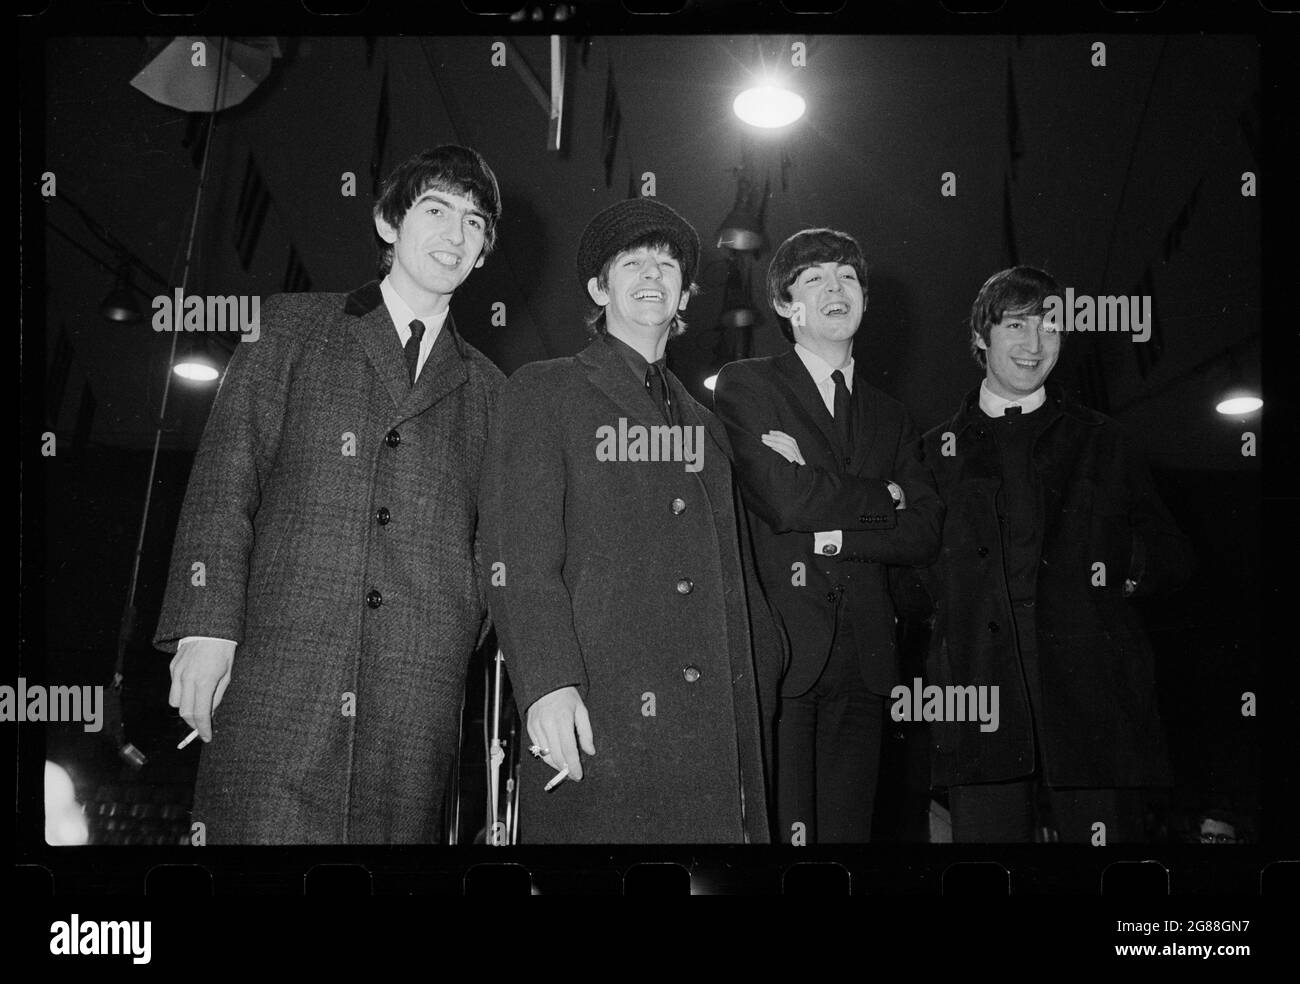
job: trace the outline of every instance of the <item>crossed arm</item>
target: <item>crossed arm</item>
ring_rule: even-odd
[[[715,410],[727,428],[734,451],[736,468],[748,505],[777,533],[842,530],[844,542],[839,560],[899,564],[928,564],[937,557],[944,511],[929,470],[919,456],[919,435],[905,413],[893,448],[889,475],[870,477],[846,474],[807,464],[795,438],[779,429],[776,408],[781,397],[753,371],[742,364],[731,364],[720,373],[715,392]],[[891,480],[903,490],[903,508],[898,508],[888,490]]]

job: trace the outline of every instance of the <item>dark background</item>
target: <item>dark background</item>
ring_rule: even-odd
[[[545,150],[546,116],[513,68],[491,66],[491,38],[285,38],[271,74],[244,104],[218,114],[187,293],[268,295],[286,287],[345,292],[373,276],[372,178],[423,146],[455,141],[479,148],[497,173],[506,203],[498,251],[460,290],[452,306],[463,334],[508,372],[529,361],[575,353],[586,341],[572,255],[585,221],[654,171],[657,195],[696,224],[706,245],[688,333],[669,347],[673,369],[708,404],[701,381],[738,353],[771,354],[784,344],[762,297],[762,276],[775,244],[801,227],[826,224],[856,235],[868,256],[870,300],[854,353],[880,387],[904,401],[923,428],[946,418],[981,375],[967,353],[964,319],[983,279],[1014,260],[1042,266],[1082,294],[1153,293],[1160,332],[1146,347],[1123,336],[1068,336],[1056,377],[1142,438],[1166,502],[1197,550],[1197,575],[1178,597],[1146,606],[1177,779],[1170,824],[1206,803],[1256,812],[1262,783],[1252,720],[1240,717],[1241,693],[1259,686],[1259,460],[1240,455],[1241,435],[1260,423],[1218,416],[1213,403],[1232,384],[1260,388],[1260,205],[1241,193],[1241,172],[1258,170],[1260,64],[1253,37],[1105,37],[1107,67],[1090,65],[1092,37],[800,37],[601,37],[568,41],[565,149]],[[107,683],[111,676],[172,337],[103,320],[98,306],[113,285],[112,255],[70,206],[71,202],[175,286],[189,229],[206,117],[161,106],[128,84],[152,51],[143,37],[52,39],[46,50],[44,167],[57,176],[59,194],[46,203],[46,424],[60,442],[46,469],[46,639],[49,683]],[[166,713],[167,657],[149,647],[185,478],[216,387],[176,384],[167,406],[125,680],[126,736],[150,757],[140,773],[120,765],[114,738],[52,727],[49,756],[70,766],[86,801],[143,784],[183,791],[198,750],[172,751],[186,729]],[[719,223],[732,207],[740,164],[771,189],[764,216],[768,247],[749,262],[752,302],[763,317],[749,335],[719,329],[726,255],[713,247]],[[780,70],[809,103],[805,119],[773,135],[750,132],[729,106],[761,64]],[[508,51],[548,86],[547,40],[518,37]],[[607,187],[603,129],[611,69],[622,121]],[[897,788],[925,786],[899,731],[894,765]],[[240,209],[252,161],[265,193],[260,224]],[[481,772],[474,696],[467,725],[467,778]],[[807,68],[788,66],[793,41],[807,43]],[[957,197],[940,197],[942,172],[957,174]],[[342,173],[356,174],[357,197],[340,196]],[[495,302],[506,304],[506,326],[489,324]],[[291,250],[300,260],[298,279],[289,278]]]

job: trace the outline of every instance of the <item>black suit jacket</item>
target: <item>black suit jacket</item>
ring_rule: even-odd
[[[855,373],[853,391],[853,445],[846,457],[837,451],[832,420],[808,371],[793,349],[782,355],[730,363],[720,372],[715,391],[715,411],[727,428],[752,529],[760,579],[771,603],[778,609],[790,637],[792,661],[782,685],[782,696],[797,696],[813,686],[827,661],[840,619],[847,619],[854,633],[864,680],[873,692],[887,695],[898,679],[894,610],[888,591],[885,564],[921,565],[937,559],[944,511],[929,469],[919,457],[919,435],[903,405],[870,385],[860,372]],[[761,442],[761,435],[776,429],[796,439],[806,465],[793,464]],[[842,529],[844,549],[833,557],[814,553],[814,532]],[[903,488],[907,507],[897,511],[886,485],[892,480]]]

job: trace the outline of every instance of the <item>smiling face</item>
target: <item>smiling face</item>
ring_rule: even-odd
[[[685,309],[690,295],[683,291],[681,265],[667,245],[649,245],[619,252],[610,263],[605,285],[596,277],[590,278],[587,285],[588,291],[594,302],[604,309],[606,328],[620,338],[634,337],[655,340],[668,331],[676,314]]]
[[[986,382],[992,392],[1006,400],[1017,400],[1029,395],[1043,385],[1058,359],[1061,342],[1059,327],[1050,321],[1045,324],[1043,314],[1005,314],[990,327],[988,342],[976,336],[975,343],[984,353],[986,360]]]
[[[786,290],[792,300],[779,302],[776,306],[777,313],[790,320],[794,340],[816,351],[823,342],[841,342],[851,339],[858,329],[864,311],[865,291],[855,268],[848,263],[822,262],[802,270]]]
[[[477,205],[466,196],[438,190],[429,190],[417,198],[402,220],[400,227],[394,228],[380,214],[375,217],[376,229],[383,240],[393,246],[393,260],[389,275],[398,292],[417,313],[443,311],[451,295],[475,268],[482,266],[487,220]]]

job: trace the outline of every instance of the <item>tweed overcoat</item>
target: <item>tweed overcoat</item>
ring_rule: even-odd
[[[238,346],[215,401],[193,467],[174,546],[166,597],[154,644],[171,653],[188,634],[236,640],[232,679],[214,718],[214,736],[202,752],[192,818],[205,825],[207,843],[431,843],[441,837],[443,795],[454,759],[466,666],[485,625],[485,599],[474,555],[478,486],[491,415],[504,377],[487,358],[460,339],[449,315],[413,388],[408,381],[402,348],[376,281],[351,294],[278,294],[263,304],[260,340]]]
[[[600,427],[664,425],[658,407],[616,351],[599,338],[577,356],[523,366],[507,382],[494,429],[483,485],[483,563],[495,569],[487,597],[521,716],[536,699],[564,686],[577,686],[590,715],[596,755],[583,757],[584,778],[542,792],[554,770],[524,754],[521,768],[520,843],[764,843],[770,841],[765,773],[785,651],[781,630],[758,587],[729,466],[727,437],[720,423],[668,373],[681,422],[703,436],[702,470],[689,472],[682,461],[597,460]]]
[[[1033,608],[1042,699],[1032,707],[1020,658],[1004,566],[996,498],[1001,482],[1000,457],[988,418],[979,408],[978,389],[970,393],[955,416],[924,435],[924,450],[947,508],[940,559],[919,578],[933,607],[934,624],[926,683],[941,686],[999,686],[1000,722],[996,732],[980,732],[978,723],[932,724],[932,779],[935,785],[994,782],[1030,775],[1038,758],[1050,786],[1098,788],[1164,785],[1171,777],[1157,703],[1153,655],[1138,614],[1123,589],[1126,578],[1138,582],[1134,598],[1166,592],[1186,581],[1192,562],[1190,546],[1157,496],[1143,457],[1115,420],[1083,406],[1049,383],[1046,402],[1036,412],[1050,415],[1032,450],[1043,528]],[[918,601],[913,594],[906,604],[916,614]]]

